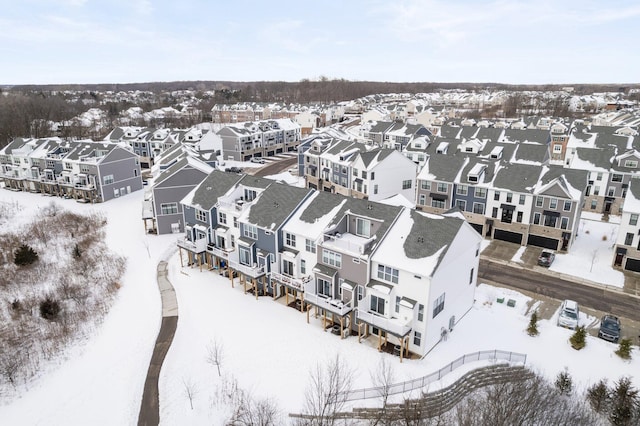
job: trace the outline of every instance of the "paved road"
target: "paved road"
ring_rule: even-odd
[[[257,170],[253,175],[262,177],[277,174],[289,168],[297,163],[297,157],[292,157],[286,159],[269,163]]]
[[[158,264],[157,271],[157,279],[162,301],[162,321],[159,333],[157,338],[145,381],[143,395],[139,415],[138,426],[157,426],[159,423],[159,395],[158,384],[161,368],[166,355],[171,345],[177,327],[178,317],[178,310],[177,301],[174,289],[167,277],[167,261],[162,261]]]
[[[478,274],[479,280],[483,279],[515,288],[539,294],[559,300],[568,299],[576,300],[580,305],[599,311],[611,313],[618,316],[640,322],[640,298],[635,296],[617,291],[589,285],[581,284],[531,270],[511,266],[485,259],[481,259]]]

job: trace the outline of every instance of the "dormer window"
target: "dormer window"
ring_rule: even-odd
[[[446,154],[448,149],[449,143],[447,142],[441,142],[438,146],[436,150],[437,153],[440,154]]]
[[[473,167],[469,172],[467,176],[467,181],[473,183],[477,183],[482,182],[484,173],[486,166],[485,164],[477,164],[473,166]]]
[[[490,158],[495,159],[499,159],[502,157],[503,147],[501,146],[495,146],[490,153]]]
[[[638,161],[636,160],[626,160],[624,164],[624,167],[631,168],[637,168],[638,164]]]

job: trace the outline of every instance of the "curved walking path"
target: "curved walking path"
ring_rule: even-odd
[[[166,261],[162,261],[158,263],[157,272],[157,280],[162,302],[162,323],[156,341],[146,378],[144,388],[138,421],[138,426],[155,426],[159,424],[159,395],[158,384],[161,368],[166,355],[170,347],[177,327],[178,317],[178,306],[174,288],[167,278],[168,272],[168,265]]]

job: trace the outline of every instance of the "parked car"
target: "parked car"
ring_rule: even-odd
[[[560,312],[558,317],[557,324],[559,326],[575,330],[579,324],[579,311],[578,302],[568,299],[563,301],[560,308]]]
[[[228,167],[224,170],[227,172],[236,173],[241,173],[242,171],[242,169],[238,167],[233,166],[232,167]]]
[[[264,164],[265,162],[264,158],[260,157],[252,157],[249,161],[253,163]]]
[[[619,341],[621,328],[619,319],[612,315],[604,315],[601,319],[600,328],[598,333],[598,337],[611,342],[616,343]]]
[[[538,265],[546,267],[549,267],[553,262],[555,258],[555,254],[553,250],[545,249],[544,248],[538,258]]]

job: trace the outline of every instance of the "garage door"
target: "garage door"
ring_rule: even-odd
[[[638,272],[640,272],[640,260],[628,258],[626,261],[625,268],[627,270]]]
[[[541,236],[533,235],[529,235],[527,244],[530,245],[549,249],[556,250],[558,249],[559,240]]]
[[[494,239],[496,239],[510,242],[520,244],[522,243],[522,234],[503,230],[496,229],[494,232]]]
[[[483,229],[483,225],[477,224],[475,224],[471,223],[471,225],[478,233],[482,235]]]

